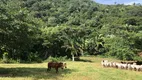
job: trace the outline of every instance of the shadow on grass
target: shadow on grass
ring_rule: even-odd
[[[68,69],[63,69],[62,71],[60,68],[58,73],[56,73],[55,69],[51,69],[51,71],[47,71],[47,68],[30,68],[24,67],[10,68],[6,68],[0,67],[0,77],[30,77],[36,79],[57,79],[58,80],[59,77],[63,77],[67,74],[69,74],[73,72],[76,72],[78,70]]]

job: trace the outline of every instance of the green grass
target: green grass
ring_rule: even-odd
[[[0,64],[0,80],[142,80],[142,72],[132,71],[128,70],[124,70],[112,68],[106,68],[102,67],[100,63],[103,58],[97,57],[81,57],[81,61],[71,62],[73,61],[67,61],[67,69],[62,70],[60,69],[59,68],[59,73],[55,73],[57,72],[53,69],[52,70],[47,72],[46,70],[47,68],[47,63],[43,62],[45,63],[23,64]],[[107,59],[113,61],[117,61],[119,60],[111,59]]]

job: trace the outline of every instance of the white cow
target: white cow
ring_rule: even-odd
[[[102,60],[101,63],[104,67],[107,67],[108,60]]]

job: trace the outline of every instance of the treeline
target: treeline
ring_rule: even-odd
[[[0,58],[7,62],[11,60],[16,60],[20,62],[30,62],[37,61],[39,62],[48,58],[49,56],[56,57],[66,56],[67,58],[71,58],[78,57],[82,55],[98,55],[111,56],[119,59],[126,60],[142,60],[139,54],[142,50],[142,11],[142,5],[138,4],[128,5],[119,4],[113,5],[102,5],[90,0],[1,0],[0,3]]]

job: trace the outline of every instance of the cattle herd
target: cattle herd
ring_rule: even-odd
[[[139,63],[141,62],[113,62],[106,60],[102,60],[101,63],[103,67],[111,67],[121,69],[133,70],[138,71],[142,71],[142,64]]]

